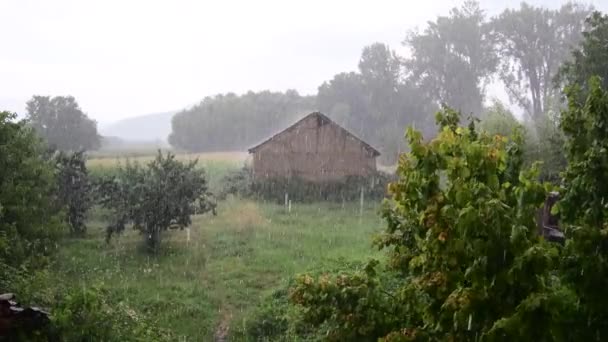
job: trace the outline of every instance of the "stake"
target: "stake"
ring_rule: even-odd
[[[285,196],[284,198],[285,204],[285,208],[287,211],[288,203],[288,194],[289,193],[285,192]]]
[[[359,219],[359,223],[361,223],[363,211],[364,197],[364,189],[362,185],[360,195],[360,202]]]

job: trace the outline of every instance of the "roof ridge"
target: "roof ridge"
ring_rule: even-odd
[[[270,137],[254,146],[248,149],[248,153],[252,153],[260,147],[271,141],[275,138],[288,131],[306,119],[312,116],[318,116],[326,120],[335,125],[340,129],[358,141],[362,144],[376,156],[378,156],[381,154],[378,150],[362,139],[337,123],[326,115],[319,111],[315,111],[306,115],[299,119],[294,123],[283,129],[279,131]]]

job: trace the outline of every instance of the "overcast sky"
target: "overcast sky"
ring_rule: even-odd
[[[26,101],[33,95],[73,95],[87,114],[102,124],[137,115],[180,109],[200,101],[205,96],[231,91],[241,93],[246,91],[295,89],[304,94],[314,94],[321,83],[339,72],[355,70],[362,48],[375,41],[384,42],[398,49],[407,31],[416,27],[424,27],[425,22],[463,3],[455,0],[376,0],[372,1],[300,0],[255,1],[117,0],[0,0],[0,109],[23,113]],[[491,16],[503,9],[506,3],[511,7],[518,6],[520,1],[482,0],[481,4]],[[608,0],[586,1],[604,12],[608,9]],[[529,0],[529,3],[559,6],[563,1]]]

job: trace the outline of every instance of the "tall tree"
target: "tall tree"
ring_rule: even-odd
[[[485,21],[485,14],[479,7],[478,3],[474,1],[468,1],[460,8],[453,8],[448,16],[440,16],[434,21],[429,21],[426,29],[422,32],[413,31],[409,33],[403,44],[411,50],[411,56],[405,62],[409,78],[431,95],[438,103],[442,103],[462,112],[467,115],[472,113],[476,115],[481,114],[487,80],[495,70],[497,62],[493,47],[493,38]]]
[[[556,81],[558,86],[564,86],[577,84],[586,89],[588,80],[593,76],[599,76],[604,88],[608,88],[608,15],[603,15],[599,12],[594,12],[586,21],[587,29],[583,34],[583,39],[579,47],[572,52],[572,59],[566,62],[561,68]]]
[[[502,56],[499,74],[512,101],[525,110],[529,117],[535,121],[539,120],[548,109],[548,105],[553,101],[557,94],[552,82],[561,64],[568,58],[570,51],[581,40],[585,17],[592,11],[589,7],[573,3],[564,4],[559,10],[551,10],[522,3],[519,9],[508,9],[492,20],[492,25],[497,38],[498,54]]]
[[[336,75],[331,81],[323,83],[319,88],[317,98],[317,108],[326,113],[342,125],[383,151],[383,162],[393,163],[396,159],[398,154],[405,147],[403,142],[404,126],[414,124],[418,127],[432,126],[428,122],[434,109],[428,97],[424,92],[402,78],[402,68],[400,59],[394,51],[384,44],[375,43],[363,49],[359,64],[359,72],[343,73]]]
[[[31,100],[27,102],[27,118],[32,126],[41,137],[45,139],[50,147],[65,151],[72,151],[98,149],[100,143],[100,137],[97,131],[97,124],[86,115],[79,106],[74,97],[68,96],[67,97],[59,96],[52,98],[48,96],[34,96]]]

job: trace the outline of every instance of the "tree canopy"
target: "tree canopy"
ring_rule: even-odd
[[[114,234],[122,232],[129,223],[133,224],[133,228],[138,230],[144,234],[147,245],[151,251],[155,252],[159,250],[162,232],[172,228],[182,229],[190,225],[192,215],[198,212],[209,211],[215,211],[215,207],[208,205],[207,183],[203,168],[197,168],[197,160],[185,163],[178,160],[170,152],[165,155],[159,151],[155,159],[145,166],[129,163],[125,167],[121,167],[116,175],[102,181],[99,188],[102,205],[112,211],[112,221],[107,228],[108,239]]]
[[[318,109],[366,141],[383,151],[383,161],[390,163],[394,163],[399,152],[404,150],[405,146],[403,142],[403,127],[413,124],[427,132],[430,127],[430,114],[435,108],[431,99],[423,91],[402,77],[402,67],[399,57],[386,44],[376,43],[364,48],[360,59],[358,72],[336,74],[331,81],[323,83],[318,89],[317,102]]]
[[[97,124],[86,115],[79,106],[74,97],[69,96],[65,97],[61,96],[54,97],[46,96],[34,96],[31,100],[27,102],[27,118],[34,129],[48,144],[52,148],[64,151],[92,150],[97,149],[100,145],[100,137],[97,131]]]
[[[493,39],[483,12],[476,1],[466,1],[461,8],[453,8],[448,16],[440,16],[434,21],[429,21],[427,27],[421,32],[413,31],[409,33],[404,42],[405,46],[411,51],[411,56],[405,62],[406,73],[412,81],[430,95],[439,104],[444,104],[468,114],[480,115],[482,111],[486,82],[495,70],[497,61],[493,45]]]
[[[256,93],[250,92],[240,96],[232,93],[211,97],[207,97],[197,105],[176,114],[172,120],[172,132],[169,137],[169,141],[174,147],[196,152],[211,151],[223,151],[242,150],[250,147],[275,133],[314,109],[314,97],[300,96],[295,90],[289,90],[284,93],[265,91]]]
[[[587,29],[582,33],[583,39],[579,47],[572,52],[572,59],[567,61],[562,67],[556,80],[558,86],[565,86],[577,84],[585,90],[587,87],[587,81],[594,76],[599,76],[604,88],[608,88],[608,15],[604,15],[599,12],[594,12],[586,21]]]
[[[569,3],[556,10],[533,6],[523,2],[519,9],[507,9],[497,17],[492,20],[492,25],[497,41],[498,53],[502,56],[499,74],[512,101],[523,109],[532,120],[540,120],[550,107],[551,103],[558,97],[558,93],[554,86],[553,80],[557,73],[560,66],[569,58],[570,51],[581,41],[585,18],[592,11],[589,7],[574,3]]]

